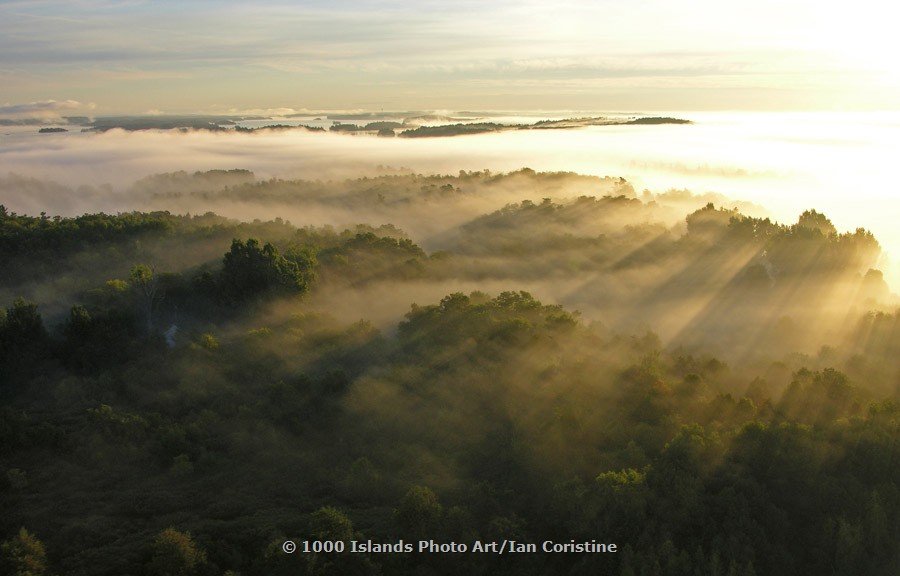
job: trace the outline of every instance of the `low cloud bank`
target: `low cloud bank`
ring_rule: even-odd
[[[127,191],[134,182],[153,173],[241,168],[253,171],[257,178],[327,180],[403,172],[456,174],[461,170],[514,171],[526,166],[541,171],[570,171],[590,175],[625,177],[640,195],[646,188],[659,195],[669,190],[686,189],[752,215],[763,215],[762,205],[778,220],[793,221],[802,212],[813,207],[829,215],[839,230],[846,231],[862,226],[874,231],[888,254],[900,254],[900,233],[895,229],[896,211],[883,209],[896,201],[881,168],[887,163],[889,135],[878,131],[838,139],[847,126],[814,124],[808,119],[795,125],[789,118],[775,117],[756,120],[755,124],[701,119],[693,126],[614,126],[555,131],[520,131],[440,139],[406,140],[295,131],[263,131],[250,134],[162,131],[42,134],[33,128],[0,128],[0,175],[15,174],[6,179],[0,199],[10,210],[70,214],[95,210],[130,210],[138,207]],[[35,108],[58,110],[67,103],[36,103]],[[252,217],[266,218],[280,214],[251,209]],[[69,188],[69,192],[31,180],[52,181]],[[898,276],[885,265],[889,279],[896,285]],[[722,196],[754,203],[750,204],[721,200]]]
[[[27,103],[0,105],[0,122],[6,121],[10,124],[31,120],[44,122],[48,122],[64,120],[64,115],[87,112],[94,109],[94,104],[84,104],[78,101],[70,100],[58,101],[54,99]]]

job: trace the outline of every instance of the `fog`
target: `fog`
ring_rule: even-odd
[[[626,333],[655,330],[667,345],[705,348],[733,359],[775,352],[789,340],[793,350],[813,353],[822,345],[841,342],[861,315],[874,307],[888,312],[895,301],[882,282],[897,282],[886,255],[897,247],[895,183],[881,182],[888,138],[897,124],[878,123],[874,117],[747,115],[700,115],[694,125],[609,126],[569,130],[513,131],[487,135],[413,139],[286,131],[231,132],[173,131],[37,134],[17,129],[4,136],[0,157],[0,202],[10,210],[33,215],[156,210],[196,214],[211,212],[246,222],[279,218],[291,226],[236,229],[235,236],[296,244],[295,228],[310,227],[312,243],[326,233],[326,253],[340,242],[333,235],[361,224],[379,235],[408,239],[424,250],[421,254],[346,244],[340,258],[324,265],[317,287],[301,305],[329,313],[344,323],[364,318],[390,333],[412,303],[427,304],[451,292],[527,290],[543,301],[579,311],[584,319]],[[141,245],[105,260],[87,251],[70,257],[71,270],[5,287],[3,297],[30,296],[52,317],[90,286],[127,273],[129,259],[142,258],[163,271],[191,273],[198,266],[216,267],[228,244],[219,237]],[[786,241],[779,252],[761,236],[771,224],[742,218],[769,218],[790,226],[810,207],[825,213],[827,220],[809,225],[845,231],[872,229],[880,245],[861,234],[836,239],[832,245],[792,245]],[[747,239],[737,239],[726,225],[733,216],[758,229]],[[687,217],[710,202],[721,209],[695,214],[693,230]],[[785,331],[785,318],[800,329]]]
[[[759,494],[781,494],[785,485],[813,495],[806,479],[825,486],[812,499],[845,507],[851,520],[890,478],[900,367],[898,298],[885,283],[883,245],[892,246],[894,230],[878,230],[878,222],[895,222],[897,201],[875,171],[877,157],[851,151],[861,143],[781,140],[743,124],[744,133],[716,139],[716,124],[528,132],[414,140],[297,132],[129,132],[41,134],[18,131],[3,140],[0,210],[0,383],[17,407],[1,414],[13,456],[0,496],[24,502],[9,526],[36,526],[63,559],[59,573],[141,573],[155,535],[176,517],[225,567],[279,574],[280,545],[333,505],[352,511],[369,538],[421,538],[417,500],[430,503],[433,533],[479,534],[483,525],[526,542],[524,529],[592,538],[596,525],[667,533],[678,517],[721,519],[716,535],[735,524],[731,510],[775,510]],[[838,149],[859,159],[857,181],[844,180]],[[833,532],[838,512],[827,511],[805,533]],[[622,516],[606,505],[635,501],[646,513]],[[118,539],[84,525],[88,516],[127,535]],[[670,507],[703,497],[711,503],[684,515]],[[116,559],[112,571],[78,570],[96,564],[100,553]],[[740,490],[749,490],[747,500],[728,502]],[[773,538],[758,558],[771,558]]]
[[[646,188],[659,193],[676,187],[699,193],[713,192],[762,205],[780,220],[789,221],[809,207],[826,213],[841,231],[863,226],[875,232],[889,256],[900,251],[900,234],[896,226],[898,184],[885,175],[892,163],[900,122],[896,114],[729,114],[672,112],[695,121],[691,126],[603,126],[576,130],[516,131],[453,138],[393,139],[293,131],[249,134],[161,131],[45,134],[5,129],[0,144],[0,175],[9,173],[61,183],[72,188],[110,184],[114,192],[122,192],[138,178],[162,172],[241,168],[253,170],[259,178],[331,179],[377,174],[380,166],[395,170],[406,167],[418,173],[456,173],[461,170],[511,171],[525,166],[538,170],[562,170],[628,179],[639,193]],[[73,196],[52,191],[22,190],[4,183],[1,193],[3,202],[14,210],[72,213],[90,210],[131,209],[134,203],[128,196],[108,195],[86,187]],[[887,275],[895,286],[898,276],[892,268]]]

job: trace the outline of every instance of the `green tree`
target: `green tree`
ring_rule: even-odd
[[[802,213],[798,220],[797,227],[809,230],[814,230],[819,232],[824,236],[836,235],[837,231],[833,224],[825,215],[814,210],[807,210]]]
[[[402,498],[394,514],[396,524],[404,535],[419,538],[433,537],[443,514],[443,508],[434,492],[429,488],[422,486],[412,486]]]
[[[329,506],[321,508],[312,514],[310,520],[310,532],[312,537],[318,540],[348,541],[353,538],[353,528],[352,523],[348,517],[337,509]]]
[[[42,318],[35,305],[20,298],[14,302],[12,307],[6,309],[5,313],[0,315],[0,386],[13,383],[18,389],[27,378],[41,368],[42,362],[49,350],[49,336],[44,326]]]
[[[12,307],[8,308],[0,318],[0,342],[5,350],[16,350],[18,354],[27,349],[42,348],[47,344],[48,334],[43,324],[42,318],[35,304],[27,302],[20,297],[14,302]]]
[[[375,574],[377,570],[369,558],[360,554],[337,553],[330,553],[326,552],[300,556],[307,561],[305,572],[311,576],[361,576]],[[349,547],[349,541],[356,538],[352,523],[346,515],[334,507],[327,506],[319,509],[310,516],[310,534],[313,539],[321,541],[343,542]],[[297,573],[296,569],[293,574]]]
[[[88,374],[113,364],[124,362],[132,357],[136,350],[130,344],[138,338],[140,330],[133,315],[127,312],[115,309],[104,312],[100,311],[93,315],[83,306],[73,306],[68,318],[61,328],[64,340],[58,350],[65,364],[76,372]]]
[[[189,533],[181,532],[172,528],[166,528],[156,538],[152,546],[152,557],[150,563],[150,573],[156,576],[191,576],[199,573],[200,568],[206,563],[206,553],[196,545]]]
[[[350,468],[340,484],[341,491],[347,498],[357,501],[363,501],[377,499],[379,496],[379,490],[381,487],[381,477],[378,471],[368,458],[363,457],[356,460],[351,464]]]
[[[159,290],[159,279],[153,267],[145,264],[139,264],[132,267],[130,273],[131,284],[137,295],[140,308],[146,322],[146,328],[149,333],[153,331],[153,318],[154,310],[161,298]]]
[[[38,538],[22,527],[17,535],[0,545],[0,572],[5,575],[14,576],[40,576],[48,573],[46,554],[44,546]]]
[[[313,260],[306,252],[292,252],[292,258],[288,259],[279,254],[278,250],[270,243],[260,246],[259,241],[251,238],[244,242],[234,239],[228,253],[224,256],[222,274],[222,290],[225,300],[232,303],[240,302],[270,291],[279,291],[296,294],[305,292],[308,288]]]

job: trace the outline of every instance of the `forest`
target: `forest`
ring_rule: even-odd
[[[812,206],[791,223],[776,222],[756,206],[685,191],[637,192],[625,179],[523,171],[425,175],[407,172],[336,181],[260,179],[247,170],[159,174],[136,182],[128,192],[135,211],[64,216],[0,211],[0,574],[99,576],[585,574],[698,576],[891,575],[900,573],[900,304],[883,277],[881,245],[865,228],[843,233]],[[285,541],[604,541],[618,544],[612,554],[551,554],[283,553]],[[22,179],[38,200],[62,194]]]

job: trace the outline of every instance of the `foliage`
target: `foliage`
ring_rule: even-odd
[[[890,296],[874,265],[879,245],[866,231],[838,233],[823,215],[811,211],[789,226],[710,205],[693,212],[675,228],[649,223],[621,226],[654,214],[654,207],[633,197],[623,180],[584,179],[578,186],[608,186],[620,192],[604,197],[518,201],[453,228],[442,254],[427,251],[395,226],[296,227],[284,221],[241,223],[218,217],[159,213],[30,218],[0,211],[0,238],[4,294],[27,292],[33,301],[9,297],[0,314],[0,530],[7,573],[94,575],[133,574],[587,574],[896,574],[900,565],[900,402],[897,397],[898,314],[885,308]],[[392,540],[611,540],[621,545],[616,555],[526,555],[520,557],[366,554],[284,555],[281,543],[311,538]],[[569,176],[521,172],[506,175],[408,176],[321,185],[324,197],[345,185],[348,204],[441,202],[467,195],[467,186],[572,185]],[[317,190],[315,182],[256,182],[247,174],[173,177],[175,182],[238,181],[226,194],[270,197]],[[592,307],[585,315],[542,296],[558,283]],[[850,295],[837,325],[823,317],[832,291]],[[400,301],[403,310],[390,321],[358,320]],[[165,178],[143,183],[168,194]],[[47,539],[44,547],[23,525]],[[492,286],[493,295],[467,287]]]
[[[11,576],[41,576],[48,574],[45,548],[41,541],[23,527],[13,538],[4,542],[0,546],[0,569],[2,573]]]
[[[235,239],[232,243],[230,251],[224,255],[221,277],[221,292],[226,301],[232,303],[240,303],[258,295],[273,291],[280,291],[290,293],[302,293],[308,290],[310,278],[308,274],[313,265],[313,259],[303,253],[294,253],[292,258],[283,257],[272,244],[267,243],[261,247],[256,239],[249,239],[245,242]]]
[[[192,576],[199,573],[206,561],[206,554],[199,549],[189,534],[180,532],[172,528],[167,528],[160,533],[153,542],[152,555],[149,566],[150,573],[156,576]]]

